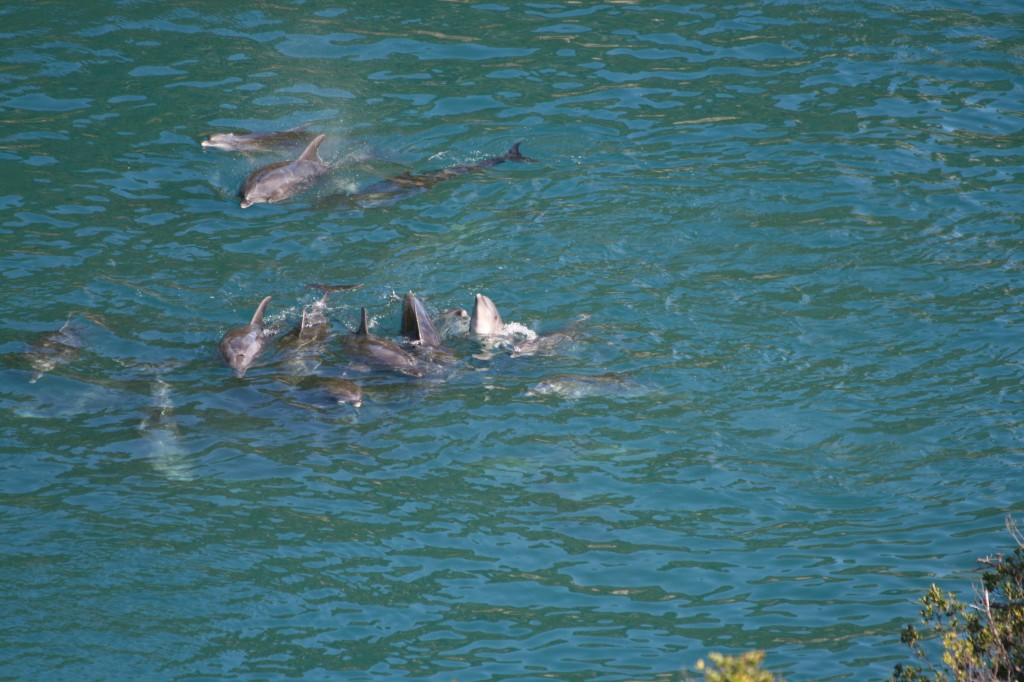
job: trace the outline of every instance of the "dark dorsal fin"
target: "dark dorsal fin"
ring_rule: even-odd
[[[325,133],[314,138],[306,148],[297,160],[302,161],[319,161],[317,154],[318,148],[326,137]]]
[[[368,316],[366,307],[365,306],[361,308],[361,320],[360,325],[356,333],[358,335],[365,336],[369,336],[368,321]]]

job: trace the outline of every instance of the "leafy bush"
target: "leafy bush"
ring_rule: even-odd
[[[921,600],[921,621],[940,640],[943,648],[942,663],[938,666],[931,663],[922,647],[922,633],[912,624],[906,626],[901,634],[901,641],[909,646],[927,668],[917,665],[897,665],[888,682],[1018,682],[1024,679],[1024,538],[1012,519],[1007,518],[1007,527],[1017,544],[1012,554],[986,557],[978,560],[982,567],[980,592],[976,586],[976,604],[966,605],[950,593],[943,594],[934,583]]]
[[[763,651],[750,651],[736,656],[728,656],[713,652],[708,655],[714,667],[709,667],[703,660],[699,660],[696,666],[698,671],[703,673],[707,682],[783,682],[778,680],[769,672],[762,670],[760,666],[765,656]]]

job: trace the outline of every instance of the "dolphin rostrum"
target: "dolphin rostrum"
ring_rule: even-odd
[[[519,149],[521,142],[516,142],[505,154],[489,158],[476,163],[458,165],[415,175],[408,172],[387,179],[372,183],[354,194],[336,194],[325,197],[320,203],[326,205],[330,205],[347,202],[363,207],[373,207],[386,206],[413,195],[427,191],[441,182],[495,166],[506,161],[533,162],[534,160],[522,155]]]
[[[271,164],[254,171],[246,180],[240,192],[242,209],[257,203],[273,203],[283,201],[307,190],[316,179],[328,172],[328,168],[319,158],[317,151],[326,136],[322,134],[314,138],[297,159]]]
[[[250,323],[244,326],[233,329],[224,336],[219,346],[220,352],[225,361],[232,369],[238,378],[242,378],[248,369],[262,352],[269,341],[272,334],[263,324],[263,316],[266,308],[272,297],[267,295],[260,303]]]
[[[288,150],[298,147],[305,147],[315,135],[305,129],[310,124],[306,123],[288,130],[246,133],[212,133],[200,143],[205,148],[212,148],[230,151],[240,151],[245,152],[275,150]]]

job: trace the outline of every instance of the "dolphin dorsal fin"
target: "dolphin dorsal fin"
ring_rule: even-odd
[[[255,325],[262,326],[263,322],[263,316],[266,308],[272,298],[271,296],[266,296],[260,303],[255,312],[250,324]]]
[[[298,160],[303,161],[318,161],[317,151],[320,145],[326,137],[325,133],[314,138],[299,157]]]
[[[369,335],[368,322],[368,316],[366,307],[365,306],[361,308],[361,320],[360,325],[356,333],[358,335],[364,336]]]

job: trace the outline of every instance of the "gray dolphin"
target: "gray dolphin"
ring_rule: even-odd
[[[412,341],[418,341],[422,347],[440,347],[444,345],[439,333],[429,317],[422,303],[410,292],[405,295],[403,306],[403,312],[401,328],[401,334]]]
[[[283,371],[278,379],[284,383],[294,385],[300,378],[313,376],[321,365],[321,357],[326,350],[330,326],[327,314],[327,300],[331,293],[358,289],[363,284],[343,285],[308,284],[307,286],[323,292],[321,298],[304,308],[300,321],[287,333],[281,337],[278,343],[281,354],[280,366]]]
[[[506,161],[533,162],[534,160],[522,155],[519,149],[521,142],[516,142],[505,154],[489,158],[476,163],[458,165],[421,174],[406,173],[373,183],[353,194],[335,194],[325,197],[319,203],[323,205],[332,205],[345,202],[353,203],[364,208],[386,206],[413,195],[427,191],[441,182],[495,166]]]
[[[640,396],[645,389],[625,373],[610,373],[599,375],[569,374],[553,375],[535,384],[529,389],[528,394],[536,396],[555,395],[570,400],[596,396],[633,397]]]
[[[403,303],[401,334],[413,344],[411,349],[416,357],[421,360],[421,368],[425,376],[433,376],[438,377],[455,364],[455,357],[443,340],[441,335],[430,318],[423,304],[411,293],[407,293]]]
[[[362,284],[341,285],[309,284],[307,286],[322,292],[322,297],[304,309],[301,320],[282,340],[282,344],[301,346],[314,345],[323,340],[329,330],[329,322],[326,315],[328,298],[331,293],[357,290]]]
[[[392,341],[372,335],[369,331],[367,310],[364,306],[361,310],[361,322],[358,331],[345,337],[343,342],[351,353],[361,356],[371,367],[388,369],[412,376],[422,376],[422,371],[415,357]]]
[[[270,339],[272,332],[263,325],[263,316],[266,308],[272,297],[267,295],[259,304],[250,323],[244,326],[233,329],[224,336],[219,346],[220,352],[226,363],[231,367],[238,378],[242,378],[247,370],[263,351]]]
[[[313,394],[313,400],[317,403],[322,403],[325,397],[330,401],[337,404],[347,404],[357,408],[361,406],[363,396],[361,387],[352,380],[341,377],[308,374],[306,375],[292,375],[280,378],[281,382],[305,394]],[[309,405],[309,397],[300,400],[300,404]]]
[[[475,297],[475,301],[469,324],[469,332],[476,335],[489,336],[498,336],[504,333],[504,324],[495,304],[487,296],[478,293]]]
[[[315,134],[305,129],[310,124],[306,123],[288,130],[245,133],[213,133],[200,142],[202,147],[231,151],[240,151],[244,152],[278,150],[288,150],[298,147],[305,147],[314,138]]]
[[[512,345],[511,357],[516,357],[536,355],[551,355],[561,351],[564,347],[573,343],[586,334],[578,325],[589,318],[589,315],[581,315],[575,322],[563,329],[536,335],[531,338],[514,341]]]
[[[44,333],[36,337],[31,343],[26,355],[30,365],[35,372],[28,383],[35,383],[45,374],[52,371],[58,366],[72,361],[79,355],[83,344],[81,335],[72,322],[73,313],[69,313],[67,320],[59,330]]]
[[[255,171],[247,178],[241,190],[241,208],[246,208],[257,203],[273,203],[283,201],[307,190],[316,179],[328,172],[328,167],[319,159],[317,151],[326,136],[322,134],[314,138],[297,159],[271,164]]]

